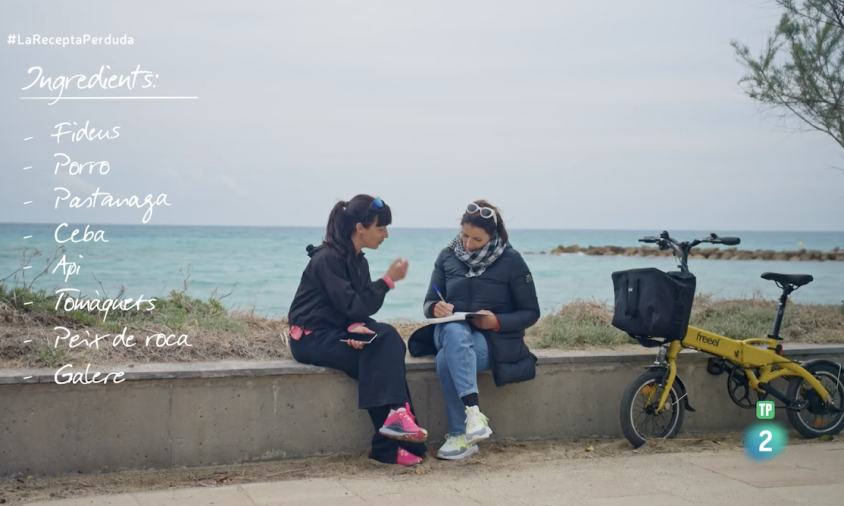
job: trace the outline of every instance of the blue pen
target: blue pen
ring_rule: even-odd
[[[433,287],[442,301],[442,302],[447,303],[440,291],[436,285],[433,286]]]

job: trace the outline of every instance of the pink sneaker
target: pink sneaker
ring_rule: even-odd
[[[417,456],[410,453],[403,448],[399,448],[397,458],[397,464],[404,466],[411,466],[419,464],[423,462],[423,459]]]
[[[404,441],[419,443],[425,442],[428,436],[427,431],[417,426],[415,422],[415,418],[410,411],[409,402],[406,406],[397,410],[392,410],[385,421],[383,426],[379,429],[379,433],[389,438]]]

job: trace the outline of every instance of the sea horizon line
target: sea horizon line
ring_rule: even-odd
[[[726,235],[726,233],[757,232],[772,233],[844,233],[844,230],[826,230],[804,229],[800,230],[776,229],[724,229],[664,228],[590,228],[574,227],[570,228],[518,227],[508,227],[508,231],[542,231],[605,232],[645,232],[657,234],[663,230],[683,232],[691,232],[708,234],[712,231],[720,235]],[[226,225],[204,224],[147,224],[125,223],[68,223],[68,226],[75,226],[104,227],[109,226],[151,228],[245,228],[268,229],[325,229],[324,225]],[[391,230],[451,230],[457,228],[456,226],[419,227],[390,225]],[[0,222],[0,226],[56,226],[58,223],[30,222]]]

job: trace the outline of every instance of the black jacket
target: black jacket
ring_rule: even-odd
[[[381,308],[389,288],[384,279],[371,280],[368,262],[362,252],[354,259],[342,255],[335,249],[322,245],[315,247],[309,245],[307,249],[310,260],[302,275],[301,280],[288,314],[289,323],[308,330],[316,330],[346,328],[353,323],[369,323],[375,321],[370,317]]]
[[[525,330],[536,323],[540,316],[540,309],[531,272],[520,254],[509,245],[501,256],[478,277],[465,277],[469,269],[448,246],[442,250],[437,258],[423,309],[426,318],[433,318],[432,308],[440,299],[434,288],[435,284],[447,302],[454,305],[454,312],[473,312],[481,310],[489,310],[497,316],[500,324],[499,331],[481,330],[488,342],[493,377],[497,386],[534,379],[536,358],[529,350],[524,342]]]

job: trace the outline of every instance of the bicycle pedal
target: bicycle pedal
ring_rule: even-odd
[[[717,376],[721,375],[725,372],[724,361],[723,359],[717,359],[709,358],[707,365],[707,372],[712,375]]]

